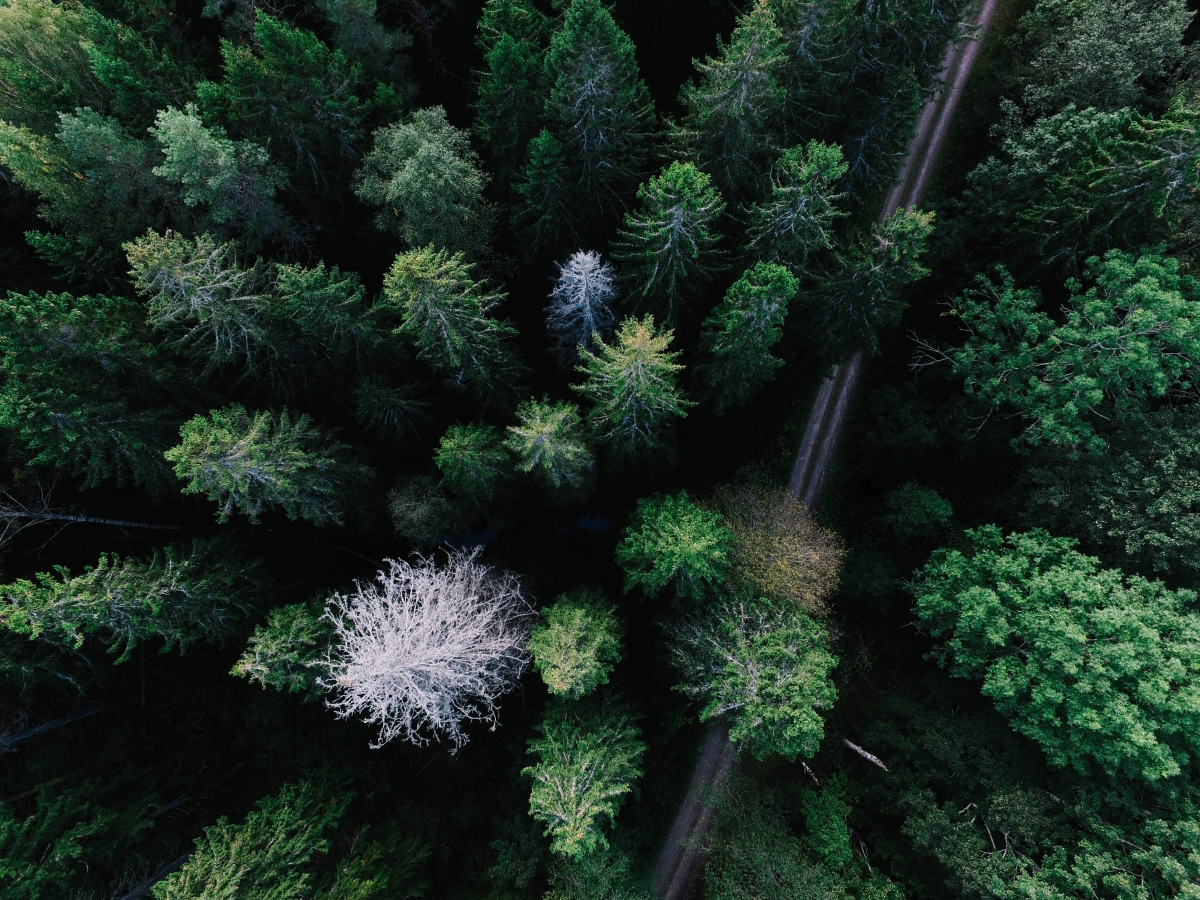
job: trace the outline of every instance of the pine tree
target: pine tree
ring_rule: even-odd
[[[652,315],[640,320],[630,317],[621,323],[611,344],[600,342],[595,351],[584,351],[578,371],[587,377],[583,385],[573,386],[593,404],[586,418],[594,436],[605,445],[617,460],[631,462],[651,456],[668,439],[672,420],[683,417],[691,403],[684,399],[676,383],[676,373],[684,367],[674,361],[679,353],[666,351],[674,333],[656,331]]]
[[[9,293],[0,305],[0,428],[22,449],[25,464],[55,466],[82,477],[86,487],[112,477],[119,483],[129,480],[156,492],[170,481],[161,453],[168,447],[176,422],[170,408],[170,394],[164,382],[170,371],[154,347],[139,304],[124,298]]]
[[[543,117],[566,150],[585,231],[599,231],[619,215],[641,177],[655,128],[652,101],[638,73],[635,47],[599,0],[575,0],[567,9],[560,29],[552,37],[545,65],[551,89]]]
[[[797,146],[785,152],[772,169],[770,198],[750,208],[747,249],[762,259],[787,266],[794,272],[801,273],[809,255],[832,246],[831,228],[836,220],[848,214],[838,207],[846,195],[836,189],[848,170],[839,147],[813,141],[803,147]]]
[[[434,463],[442,474],[442,483],[462,499],[476,505],[492,500],[499,484],[511,475],[512,464],[500,430],[494,426],[480,425],[456,425],[450,427],[441,439],[434,456]]]
[[[508,427],[505,445],[513,457],[518,471],[535,474],[556,491],[578,491],[586,487],[594,469],[594,460],[583,434],[583,424],[576,406],[566,403],[552,403],[546,397],[541,402],[534,400],[525,401],[516,410],[518,425]]]
[[[566,364],[578,361],[578,348],[592,349],[595,334],[606,340],[610,335],[616,319],[610,307],[617,294],[613,267],[594,251],[581,251],[572,254],[565,264],[558,265],[559,275],[549,296],[551,301],[547,308],[547,328],[554,338],[558,355]]]
[[[674,496],[656,496],[639,500],[636,510],[616,551],[616,560],[625,572],[625,588],[627,592],[639,587],[650,597],[658,596],[669,584],[678,596],[695,600],[703,599],[709,591],[721,585],[726,578],[734,537],[719,514],[692,502],[685,490]]]
[[[204,119],[222,122],[230,131],[272,149],[279,162],[288,170],[291,182],[303,191],[323,195],[347,180],[358,155],[362,123],[371,106],[356,95],[361,77],[361,68],[348,62],[340,50],[331,50],[313,34],[259,11],[254,20],[254,41],[239,45],[222,39],[223,79],[219,82],[201,82],[195,90]]]
[[[160,111],[151,130],[165,159],[152,170],[154,174],[180,186],[180,197],[190,208],[202,204],[207,207],[207,221],[225,230],[230,229],[240,233],[252,248],[271,238],[281,238],[289,223],[285,214],[272,197],[286,185],[286,175],[271,162],[264,148],[248,141],[231,142],[221,127],[206,127],[198,115],[196,106],[189,103],[183,111],[174,108]]]
[[[852,46],[859,20],[858,3],[853,0],[772,0],[771,7],[783,41],[783,68],[779,78],[785,97],[783,120],[784,145],[804,143],[836,131],[838,108],[843,101],[843,86],[853,62],[854,50]]]
[[[375,307],[380,312],[395,310],[402,322],[396,330],[416,342],[419,357],[445,376],[454,388],[470,392],[485,403],[505,405],[523,376],[523,367],[511,346],[517,330],[508,322],[495,319],[489,314],[505,297],[489,290],[485,284],[471,279],[471,267],[460,254],[428,247],[399,254],[384,280],[383,298]]]
[[[564,147],[548,130],[544,129],[529,142],[527,161],[521,181],[513,187],[520,199],[514,209],[512,221],[518,229],[524,244],[526,257],[533,258],[542,253],[556,253],[574,242],[577,234],[576,219],[578,214],[574,186],[571,182]]]
[[[167,547],[145,562],[103,554],[96,565],[73,577],[65,567],[57,567],[55,573],[39,572],[34,583],[24,579],[0,587],[0,626],[33,639],[48,641],[65,650],[78,650],[87,638],[95,635],[119,663],[127,661],[136,645],[146,640],[163,640],[162,653],[178,647],[182,651],[195,641],[222,641],[231,635],[235,621],[251,611],[256,590],[254,565],[229,553],[228,548],[211,541],[196,541],[189,547]]]
[[[306,414],[293,418],[286,409],[276,415],[267,411],[251,414],[240,405],[236,404],[187,421],[180,429],[180,443],[163,454],[174,465],[176,476],[187,482],[182,491],[186,494],[199,493],[218,503],[217,519],[226,523],[235,511],[245,513],[256,524],[266,506],[279,506],[291,520],[300,518],[317,525],[342,524],[344,512],[344,495],[353,484],[368,477],[371,471],[348,460],[346,447],[320,434]]]
[[[579,714],[564,706],[554,705],[549,708],[545,718],[537,730],[541,736],[530,741],[527,749],[538,761],[521,772],[534,781],[530,797],[530,814],[545,826],[545,833],[552,837],[551,850],[572,859],[581,859],[595,851],[609,846],[602,829],[605,823],[612,826],[625,796],[633,790],[633,783],[642,773],[641,762],[645,749],[638,730],[623,712],[611,709]]]
[[[482,195],[487,179],[479,167],[467,133],[450,125],[441,106],[415,111],[402,122],[376,129],[373,147],[357,173],[355,193],[367,203],[380,208],[375,222],[380,229],[395,232],[411,247],[432,246],[477,256],[488,242],[488,211]]]
[[[673,326],[694,296],[720,266],[722,256],[715,250],[721,236],[713,228],[726,207],[710,178],[691,164],[676,161],[637,190],[641,206],[639,212],[626,214],[624,225],[614,246],[613,257],[622,265],[621,278],[629,287],[629,299],[640,309],[661,315],[666,325]]]
[[[245,651],[232,668],[230,674],[248,679],[260,685],[289,693],[302,693],[307,701],[319,697],[327,687],[328,655],[333,638],[333,627],[319,601],[283,606],[271,612],[265,625],[256,626]]]
[[[538,671],[551,694],[573,700],[581,698],[609,681],[608,676],[621,657],[620,626],[614,606],[598,591],[584,588],[562,595],[544,612],[540,621],[532,630],[529,646],[534,668]]]
[[[741,203],[757,195],[764,165],[776,152],[778,120],[784,108],[785,92],[779,82],[784,60],[783,36],[776,24],[768,0],[759,0],[739,19],[727,45],[718,40],[718,57],[694,63],[700,74],[699,84],[685,84],[680,97],[686,113],[676,141],[698,153],[701,167],[712,176],[723,195],[732,202]]]
[[[770,354],[770,349],[782,339],[782,327],[790,302],[797,294],[800,282],[782,266],[759,262],[730,287],[721,304],[705,319],[700,344],[709,358],[698,369],[713,395],[715,410],[719,416],[731,406],[744,404],[755,392],[771,379],[784,361]]]
[[[275,795],[262,799],[241,824],[231,824],[226,816],[204,830],[204,836],[196,840],[196,848],[182,868],[154,886],[153,895],[159,900],[211,900],[240,897],[250,900],[311,896],[312,873],[309,867],[314,858],[329,851],[329,833],[342,818],[354,794],[336,791],[331,785],[311,779],[284,785]]]

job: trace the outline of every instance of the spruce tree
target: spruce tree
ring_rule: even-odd
[[[65,651],[78,650],[87,638],[95,636],[120,663],[127,661],[137,644],[154,639],[163,641],[162,651],[183,650],[196,641],[221,641],[230,636],[237,620],[248,614],[255,599],[254,565],[230,553],[228,547],[212,541],[196,541],[191,546],[167,547],[144,561],[103,554],[96,565],[73,577],[65,567],[37,574],[35,582],[23,579],[0,587],[0,626],[33,639],[51,642]]]
[[[418,356],[446,378],[452,387],[472,393],[484,403],[506,405],[523,376],[523,367],[511,345],[517,331],[509,322],[495,319],[489,314],[505,297],[470,277],[472,266],[464,261],[462,254],[428,247],[400,254],[385,277],[383,294],[375,309],[380,313],[396,313],[402,322],[395,331],[411,339],[417,346]]]
[[[685,490],[676,495],[639,499],[636,510],[616,551],[616,560],[625,572],[625,588],[627,592],[639,586],[650,597],[658,596],[665,587],[672,586],[678,596],[694,600],[702,599],[725,580],[733,545],[733,535],[718,513],[692,502]]]
[[[180,429],[180,443],[163,454],[174,465],[176,476],[185,481],[184,494],[203,494],[218,504],[217,521],[227,522],[235,512],[241,512],[257,523],[265,507],[280,507],[290,519],[300,518],[317,525],[342,524],[345,494],[356,483],[369,476],[369,470],[348,460],[347,447],[319,433],[307,415],[293,417],[286,408],[278,414],[265,411],[252,414],[239,404],[188,420]]]
[[[652,457],[669,439],[672,420],[684,417],[692,404],[684,398],[676,383],[676,375],[684,367],[674,361],[680,353],[667,350],[673,335],[671,331],[657,332],[652,315],[640,320],[631,317],[621,323],[611,343],[599,342],[595,351],[584,351],[578,371],[586,376],[584,384],[573,387],[591,402],[587,420],[595,439],[605,445],[616,460],[630,463]]]
[[[612,265],[606,262],[594,251],[581,251],[572,254],[565,263],[558,265],[559,273],[549,297],[552,302],[546,307],[548,331],[553,335],[560,360],[571,364],[578,359],[578,348],[592,349],[595,334],[605,339],[610,336],[615,320],[611,305],[617,294]]]
[[[517,471],[533,474],[541,479],[554,491],[577,491],[587,486],[594,469],[593,455],[584,438],[582,420],[576,406],[566,403],[551,403],[548,399],[524,401],[516,410],[518,425],[508,427],[505,445],[513,456]]]
[[[434,463],[442,474],[442,483],[462,499],[474,505],[480,505],[493,499],[499,484],[511,475],[512,464],[500,430],[492,425],[452,425],[443,436],[434,455]]]
[[[564,147],[548,130],[543,129],[528,145],[528,158],[522,178],[514,187],[519,199],[515,205],[512,220],[520,234],[526,258],[534,258],[543,253],[555,254],[570,245],[577,237],[577,217],[576,192],[572,183]]]
[[[802,272],[809,255],[831,247],[833,243],[832,227],[836,220],[848,214],[838,207],[846,195],[837,188],[848,170],[839,147],[813,141],[804,146],[793,147],[781,156],[772,169],[770,196],[750,208],[747,250],[762,259],[787,266],[794,272]]]
[[[700,343],[707,356],[699,370],[713,396],[715,412],[719,415],[732,406],[743,404],[764,384],[772,379],[783,361],[770,353],[771,348],[781,340],[783,323],[790,303],[798,292],[799,282],[786,268],[772,263],[758,263],[730,287],[721,303],[705,320]]]
[[[583,697],[609,681],[609,674],[621,655],[620,626],[614,606],[598,591],[584,588],[562,595],[544,612],[541,620],[532,630],[529,646],[534,668],[538,671],[551,694],[573,700]]]
[[[721,238],[714,226],[725,209],[725,204],[708,177],[692,164],[676,161],[637,190],[641,207],[636,213],[627,213],[612,254],[621,266],[621,280],[628,285],[629,300],[641,310],[654,312],[672,327],[687,309],[689,302],[720,266],[721,256],[715,248]]]
[[[635,48],[628,36],[619,28],[600,0],[577,0],[568,7],[559,30],[552,37],[546,59],[546,75],[551,87],[543,117],[565,149],[585,231],[600,231],[624,210],[626,202],[641,178],[649,152],[655,126],[653,106],[647,90],[638,73]]]
[[[395,232],[411,247],[433,246],[477,256],[488,242],[487,209],[482,194],[486,181],[466,133],[450,125],[441,106],[415,111],[403,121],[375,130],[374,145],[357,174],[355,192],[365,202],[380,209],[375,222],[380,229]]]
[[[758,195],[765,162],[775,155],[778,123],[785,101],[784,90],[779,81],[784,61],[783,36],[775,22],[768,0],[758,0],[738,21],[727,45],[718,39],[718,57],[694,63],[700,74],[700,82],[684,85],[680,100],[687,111],[675,140],[697,151],[702,168],[712,176],[725,197],[738,204]]]

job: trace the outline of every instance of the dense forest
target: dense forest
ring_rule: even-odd
[[[0,0],[0,900],[401,900],[405,898],[645,900],[707,734],[731,743],[734,765],[697,798],[713,817],[687,838],[704,863],[689,895],[713,900],[1200,899],[1200,672],[1200,151],[1200,73],[1186,0],[1002,0],[985,34],[964,0]],[[811,509],[786,488],[823,376],[856,351],[865,359],[820,504]],[[944,88],[946,55],[976,41],[980,52],[920,207],[887,207],[925,108]]]

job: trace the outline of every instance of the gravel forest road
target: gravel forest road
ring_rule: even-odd
[[[922,201],[988,28],[1000,0],[983,0],[975,16],[964,24],[964,34],[971,36],[953,43],[944,57],[942,87],[924,103],[915,136],[909,146],[905,163],[893,187],[889,190],[879,215],[880,222],[901,207],[914,208]],[[715,816],[714,799],[733,765],[735,753],[725,726],[717,725],[709,730],[685,795],[654,869],[654,891],[659,900],[686,900],[694,894],[704,863],[704,838]],[[811,510],[818,507],[864,359],[860,350],[839,363],[820,383],[787,488]]]

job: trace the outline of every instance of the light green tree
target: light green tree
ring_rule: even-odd
[[[324,614],[324,604],[320,600],[307,603],[293,604],[276,609],[271,612],[265,625],[256,626],[244,652],[229,673],[247,679],[260,685],[289,693],[302,693],[307,701],[321,696],[326,688],[325,678],[328,674],[327,658],[333,639],[334,629],[332,623]]]
[[[512,461],[504,443],[502,432],[495,426],[472,424],[451,426],[443,436],[434,455],[434,461],[442,475],[442,483],[461,498],[475,504],[493,499],[499,484],[511,476]]]
[[[551,694],[573,700],[583,697],[608,681],[609,673],[621,657],[620,626],[613,607],[598,590],[583,588],[561,595],[550,607],[543,611],[541,620],[532,630],[529,646],[534,668],[538,671]]]
[[[155,639],[163,640],[162,652],[186,648],[197,641],[220,641],[232,634],[236,621],[251,611],[256,592],[255,566],[229,553],[228,548],[211,541],[196,541],[189,547],[167,547],[143,561],[106,554],[80,575],[72,576],[65,567],[0,586],[0,626],[33,639],[48,641],[65,650],[79,649],[87,638],[94,636],[117,656],[115,663],[125,662],[139,643]]]
[[[289,224],[286,215],[272,197],[286,185],[286,176],[270,159],[263,148],[249,141],[232,142],[220,126],[206,127],[193,104],[189,103],[182,111],[172,108],[160,111],[150,131],[160,147],[163,159],[152,171],[155,175],[180,186],[180,198],[190,207],[206,205],[208,221],[221,228],[235,230],[253,247],[270,238],[281,238]]]
[[[639,211],[627,213],[613,250],[612,256],[620,265],[620,279],[627,284],[627,296],[639,309],[657,314],[671,327],[688,310],[689,302],[720,267],[723,258],[716,248],[721,238],[714,225],[725,210],[725,203],[711,183],[710,177],[697,169],[694,164],[676,161],[638,189]]]
[[[790,304],[799,289],[799,281],[784,266],[760,262],[729,287],[722,302],[706,317],[701,336],[701,346],[708,359],[700,365],[700,373],[712,392],[715,410],[719,416],[732,406],[744,404],[755,392],[772,379],[783,361],[771,354],[770,349],[782,339],[782,326]]]
[[[645,747],[638,730],[623,712],[608,708],[598,711],[580,713],[566,706],[552,705],[538,729],[540,736],[529,741],[528,750],[538,761],[521,772],[533,780],[530,802],[530,814],[545,826],[552,852],[577,860],[609,845],[603,831],[605,823],[612,827],[624,799],[642,773],[641,762]]]
[[[693,503],[685,490],[676,495],[660,496],[639,500],[634,514],[616,553],[616,560],[626,572],[625,591],[639,587],[651,596],[657,596],[666,586],[672,586],[679,596],[699,600],[724,581],[735,539],[719,514]]]
[[[1138,412],[1147,401],[1189,389],[1200,357],[1200,318],[1196,317],[1200,288],[1192,277],[1180,275],[1178,261],[1153,251],[1137,256],[1114,250],[1087,263],[1084,283],[1069,281],[1064,314],[1058,321],[1039,309],[1042,295],[1035,289],[1017,289],[1011,276],[1001,269],[996,279],[979,278],[978,287],[958,300],[954,309],[970,333],[965,345],[950,354],[956,373],[964,378],[966,391],[988,404],[1011,406],[1030,422],[1021,439],[1029,444],[1048,444],[1074,449],[1102,450],[1106,441],[1096,429],[1097,422]]]
[[[624,210],[626,202],[641,178],[655,124],[652,100],[638,73],[635,47],[600,0],[577,0],[567,8],[560,28],[553,35],[545,60],[546,78],[551,87],[543,114],[546,124],[565,149],[582,218],[581,230],[588,232],[601,230]]]
[[[779,79],[783,69],[785,46],[768,0],[757,0],[739,20],[726,44],[718,37],[718,56],[695,62],[700,81],[683,86],[680,98],[686,113],[674,140],[698,152],[701,167],[713,177],[724,196],[733,202],[743,202],[756,195],[767,161],[775,155],[778,121],[784,109],[785,93]]]
[[[630,461],[650,457],[667,439],[672,420],[683,417],[692,403],[684,398],[676,383],[676,373],[684,367],[675,362],[679,352],[668,352],[672,331],[659,332],[655,329],[653,317],[648,315],[644,319],[628,318],[620,324],[611,344],[597,339],[595,351],[584,350],[578,371],[587,377],[583,385],[572,386],[593,404],[587,415],[588,423],[597,440],[605,444],[616,459]]]
[[[809,255],[833,247],[834,240],[831,230],[836,220],[848,214],[838,207],[846,194],[838,192],[838,185],[848,171],[840,147],[812,141],[802,147],[798,145],[785,152],[774,165],[771,175],[771,190],[768,198],[750,208],[747,249],[762,259],[787,266],[798,274],[802,273]]]
[[[487,180],[470,145],[468,133],[450,125],[441,106],[414,111],[401,122],[379,128],[374,134],[372,151],[365,157],[356,177],[355,193],[367,203],[380,209],[375,222],[380,229],[397,233],[410,247],[432,246],[477,256],[488,243],[488,209],[482,195]]]
[[[727,720],[730,739],[743,745],[757,759],[776,753],[788,759],[814,756],[824,732],[821,712],[831,709],[837,695],[829,676],[838,660],[828,649],[828,635],[820,624],[793,605],[732,598],[726,600],[676,626],[674,654],[682,679],[676,689],[701,702],[700,721]]]
[[[982,693],[1012,722],[1015,729],[1040,745],[1052,765],[1071,768],[1082,774],[1095,773],[1154,781],[1176,777],[1200,752],[1200,616],[1194,610],[1195,594],[1101,567],[1099,560],[1077,552],[1072,539],[1056,538],[1041,530],[1005,536],[998,527],[988,526],[968,531],[963,550],[937,550],[910,586],[923,626],[941,642],[934,655],[955,677],[983,679]]]
[[[353,484],[369,476],[370,470],[349,460],[347,447],[321,434],[306,414],[294,418],[285,408],[280,414],[266,411],[251,413],[237,403],[189,420],[180,428],[180,443],[163,454],[185,484],[184,494],[203,494],[218,504],[217,521],[227,522],[236,510],[248,516],[252,522],[257,522],[265,507],[280,507],[290,519],[303,519],[317,525],[342,524],[344,512],[343,497]]]
[[[415,341],[419,357],[448,379],[452,386],[471,393],[485,403],[506,404],[525,373],[512,345],[517,332],[510,322],[494,318],[490,313],[505,297],[470,277],[472,266],[464,261],[462,253],[451,254],[431,246],[399,254],[385,277],[383,295],[374,308],[380,313],[395,311],[402,322],[395,331]]]
[[[584,436],[583,422],[575,405],[567,403],[552,403],[546,397],[541,401],[531,400],[523,402],[517,409],[518,425],[508,427],[505,445],[515,460],[517,471],[535,474],[555,490],[577,490],[587,486],[595,467],[594,458]]]

